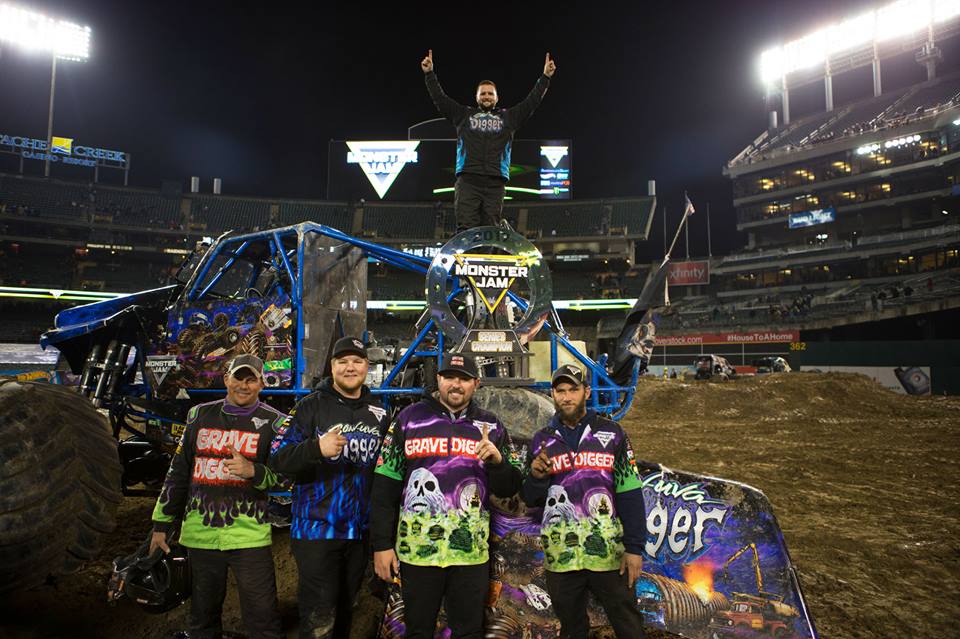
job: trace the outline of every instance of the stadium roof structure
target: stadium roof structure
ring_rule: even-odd
[[[960,71],[950,75],[862,100],[828,111],[818,112],[779,128],[766,130],[727,164],[724,172],[732,177],[783,164],[798,162],[829,153],[858,148],[867,144],[879,144],[908,135],[941,127],[954,121],[960,116]]]

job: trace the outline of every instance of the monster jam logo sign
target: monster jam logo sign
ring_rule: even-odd
[[[479,227],[460,232],[443,246],[433,260],[427,272],[426,291],[432,317],[448,340],[465,346],[470,329],[462,323],[451,306],[451,299],[464,289],[472,289],[491,316],[505,298],[516,281],[522,280],[527,284],[529,300],[516,299],[517,306],[523,314],[519,321],[514,321],[509,332],[522,343],[532,338],[547,319],[551,309],[552,287],[549,270],[541,253],[531,242],[505,225]]]
[[[179,364],[176,356],[147,356],[146,366],[154,375],[157,381],[157,385],[163,384],[164,379],[170,371],[179,369]]]
[[[346,141],[349,150],[347,157],[347,163],[359,164],[361,168],[380,198],[382,199],[407,163],[418,163],[418,155],[416,151],[420,141],[373,141],[369,142],[353,141]]]
[[[477,293],[490,313],[493,313],[517,278],[526,279],[528,275],[527,256],[477,255],[459,254],[454,256],[457,263],[454,270],[455,274],[466,278]],[[484,293],[484,289],[498,291],[492,302]]]

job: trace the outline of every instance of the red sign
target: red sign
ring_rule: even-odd
[[[769,332],[751,332],[743,333],[737,332],[710,334],[664,335],[660,334],[656,335],[656,346],[680,346],[706,344],[746,344],[769,343],[787,343],[799,341],[799,331],[781,331]]]
[[[705,285],[709,284],[709,262],[705,260],[700,261],[671,262],[668,266],[668,285]]]

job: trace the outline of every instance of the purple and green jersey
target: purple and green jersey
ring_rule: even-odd
[[[396,533],[395,549],[400,561],[415,565],[440,567],[481,564],[488,560],[489,515],[488,502],[491,492],[500,493],[499,489],[491,485],[500,478],[515,473],[517,477],[513,492],[519,487],[519,471],[510,467],[511,447],[509,434],[496,416],[471,405],[458,416],[452,415],[438,402],[430,398],[408,407],[401,412],[384,439],[376,473],[403,483]],[[500,450],[504,463],[487,468],[475,455],[485,428],[490,440]]]
[[[564,429],[568,429],[554,416],[549,425],[535,434],[529,448],[527,467],[541,451],[546,451],[551,463],[550,477],[539,481],[530,476],[525,483],[523,494],[528,505],[543,505],[541,537],[546,569],[555,572],[582,570],[603,571],[619,569],[625,543],[628,551],[638,552],[644,537],[642,486],[629,440],[618,423],[602,418],[591,411],[581,420],[582,434],[575,449],[564,440]],[[631,512],[620,512],[628,507]]]

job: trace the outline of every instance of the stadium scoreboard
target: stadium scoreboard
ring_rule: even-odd
[[[332,200],[430,201],[452,200],[454,194],[456,150],[456,140],[403,140],[399,141],[333,141],[329,143],[327,197]],[[507,198],[521,200],[571,199],[572,195],[572,142],[568,140],[514,140],[512,144],[510,175],[506,193]]]

